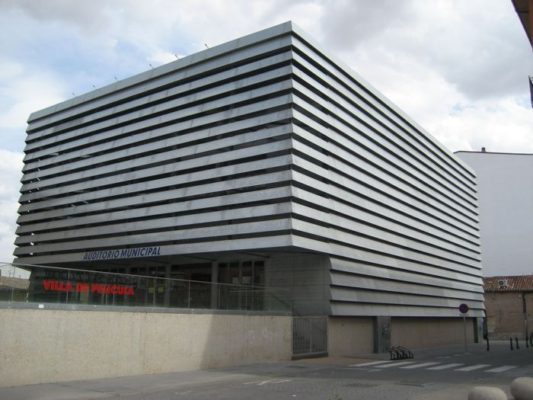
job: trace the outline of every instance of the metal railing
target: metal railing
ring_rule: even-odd
[[[293,316],[293,356],[297,357],[301,356],[322,355],[327,354],[328,349],[327,346],[327,327],[328,321],[326,316]]]
[[[284,294],[280,289],[249,285],[241,285],[178,279],[155,276],[148,276],[34,265],[0,263],[0,302],[50,303],[61,304],[79,304],[115,306],[159,307],[254,311],[291,312],[290,304],[283,300]]]

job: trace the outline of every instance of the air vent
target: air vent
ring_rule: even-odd
[[[499,289],[507,289],[508,287],[508,280],[506,279],[500,279],[502,280],[498,280],[498,285]]]

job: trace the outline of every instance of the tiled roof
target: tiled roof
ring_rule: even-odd
[[[522,275],[520,276],[502,276],[490,277],[484,278],[484,290],[488,292],[518,291],[533,291],[533,275]]]

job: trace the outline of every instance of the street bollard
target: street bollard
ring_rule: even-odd
[[[518,350],[520,349],[519,344],[518,338],[516,337],[515,336],[516,349]]]
[[[479,386],[473,388],[468,395],[468,400],[507,400],[507,396],[506,396],[505,392],[498,388],[492,387]]]
[[[513,345],[513,340],[511,336],[510,339],[510,349],[511,351],[514,350]]]
[[[512,395],[515,400],[531,400],[533,397],[533,378],[525,377],[521,377],[516,379],[511,383],[510,390]]]

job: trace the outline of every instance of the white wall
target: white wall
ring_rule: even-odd
[[[0,387],[20,385],[134,375],[171,372],[204,368],[230,366],[258,362],[288,360],[292,355],[292,317],[286,316],[152,313],[132,312],[15,309],[0,309]]]
[[[478,177],[480,209],[480,225],[482,249],[483,276],[533,274],[533,154],[517,154],[470,152],[459,152],[455,153],[475,170]]]

